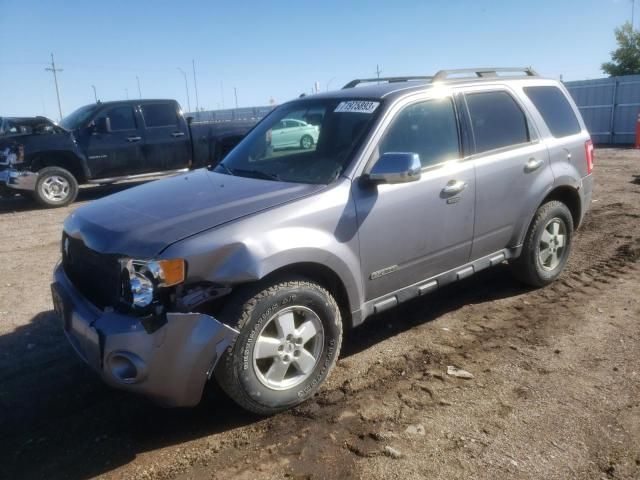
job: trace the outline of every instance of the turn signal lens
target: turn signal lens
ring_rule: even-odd
[[[182,259],[173,259],[169,260],[158,260],[157,262],[162,272],[162,280],[163,286],[167,286],[167,287],[180,284],[185,281],[185,261]]]

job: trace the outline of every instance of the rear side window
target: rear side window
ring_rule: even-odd
[[[450,98],[439,100],[430,100],[410,105],[400,112],[387,131],[380,145],[380,154],[391,152],[409,152],[419,154],[422,166],[424,167],[460,157],[458,133],[456,115]]]
[[[552,86],[537,86],[533,87],[525,87],[524,91],[540,113],[548,127],[552,135],[557,138],[575,134],[581,131],[579,123],[575,114],[563,92],[559,88]]]
[[[178,123],[177,113],[174,106],[171,104],[146,104],[141,107],[145,122],[147,127],[157,127],[176,126]]]
[[[466,98],[471,118],[476,145],[476,152],[480,153],[496,149],[529,142],[530,138],[525,115],[512,97],[506,92],[500,91],[467,94]]]

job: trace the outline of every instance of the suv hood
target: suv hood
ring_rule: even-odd
[[[200,169],[186,174],[152,182],[100,199],[78,209],[65,220],[64,229],[68,235],[83,240],[86,246],[98,252],[121,254],[138,258],[152,258],[171,244],[201,232],[240,218],[310,194],[322,189],[324,185],[295,184],[227,175]]]

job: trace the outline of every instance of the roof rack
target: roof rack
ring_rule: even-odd
[[[514,73],[518,72],[527,76],[538,76],[537,72],[530,67],[515,67],[511,68],[477,68],[463,69],[441,70],[436,73],[433,78],[433,81],[441,81],[449,79],[452,77],[459,76],[462,78],[465,76],[474,76],[480,78],[490,78],[499,77],[498,73]]]
[[[385,77],[375,78],[359,79],[355,79],[351,81],[341,88],[344,89],[352,88],[362,83],[384,82],[391,83],[405,82],[419,80],[429,81],[434,78],[431,76],[403,76],[401,77]]]

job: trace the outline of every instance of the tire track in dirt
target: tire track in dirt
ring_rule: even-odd
[[[336,390],[322,392],[315,400],[307,402],[293,411],[268,421],[268,437],[256,445],[255,441],[245,449],[224,450],[220,455],[224,462],[200,459],[205,465],[180,478],[199,478],[206,471],[214,471],[221,477],[247,477],[285,471],[295,478],[310,478],[315,474],[323,478],[338,478],[354,476],[353,460],[390,455],[384,448],[398,438],[398,433],[385,429],[385,424],[401,422],[403,409],[426,410],[435,415],[439,409],[446,409],[450,404],[446,399],[446,390],[439,392],[437,387],[449,383],[445,375],[446,365],[459,363],[508,339],[509,348],[516,350],[532,346],[544,346],[554,329],[560,331],[567,326],[554,326],[552,311],[559,306],[569,314],[588,297],[606,295],[606,289],[615,287],[614,282],[639,271],[637,262],[640,257],[640,237],[628,242],[616,247],[613,253],[601,248],[589,266],[570,270],[551,286],[525,294],[525,305],[514,302],[501,312],[503,319],[489,328],[475,323],[476,328],[468,330],[464,343],[456,345],[457,352],[448,355],[434,354],[429,348],[408,353],[401,358],[383,366],[376,364],[369,367],[361,377],[372,380],[358,382],[356,387],[350,378]],[[586,222],[584,229],[603,231],[603,224],[622,231],[624,223],[618,221],[619,215],[600,214],[596,211],[594,217]],[[401,404],[392,417],[382,407],[385,392],[396,392]],[[332,470],[320,471],[323,456],[332,458]],[[503,402],[497,415],[504,417],[510,414],[512,408]],[[516,397],[529,395],[527,389],[515,389]],[[298,448],[294,446],[313,442],[313,449]],[[514,331],[514,325],[527,333],[524,337]],[[262,470],[255,470],[255,465],[262,465]],[[544,367],[538,373],[546,374]],[[287,440],[273,442],[274,438]],[[156,478],[165,478],[161,472]]]
[[[620,283],[638,276],[639,205],[632,195],[640,190],[628,180],[634,164],[625,159],[604,160],[596,180],[608,182],[606,191],[599,195],[578,235],[565,273],[560,282],[539,291],[527,291],[513,284],[502,267],[478,274],[475,278],[442,289],[425,300],[410,302],[393,312],[368,320],[363,329],[353,332],[345,343],[344,354],[326,387],[313,400],[290,412],[266,419],[250,416],[222,399],[207,400],[197,409],[186,411],[162,410],[139,398],[108,389],[75,358],[52,319],[46,284],[57,253],[58,223],[67,213],[61,212],[24,211],[0,217],[11,220],[16,232],[6,232],[0,259],[6,266],[2,274],[21,289],[37,287],[37,293],[25,292],[18,313],[27,319],[0,339],[0,423],[0,477],[17,478],[69,477],[82,478],[101,474],[114,478],[207,478],[214,477],[281,478],[285,473],[296,478],[354,478],[381,462],[396,462],[383,447],[410,448],[416,440],[402,432],[406,425],[416,422],[420,414],[435,430],[426,433],[445,438],[425,454],[434,465],[445,465],[458,476],[469,477],[478,465],[465,463],[461,451],[478,458],[495,448],[495,440],[507,426],[522,401],[545,400],[545,379],[554,373],[539,357],[559,358],[565,351],[555,354],[557,337],[578,331],[585,304],[613,296]],[[602,453],[593,456],[599,470],[566,471],[564,477],[625,476],[616,459]],[[620,440],[596,429],[585,441],[591,449],[614,450]],[[467,366],[477,378],[467,383],[443,375],[447,365]],[[482,424],[474,438],[454,436],[452,424],[469,425],[481,416]],[[616,407],[605,421],[615,426],[622,421],[612,416],[637,419],[638,406],[630,402],[625,411]],[[507,378],[511,369],[532,375],[540,384],[509,382]],[[402,479],[421,476],[399,459],[395,469]],[[581,400],[570,379],[562,389],[568,402]],[[577,444],[559,443],[548,448],[579,455]],[[16,262],[11,242],[22,243],[25,257]],[[505,451],[506,468],[514,468],[515,452]],[[594,367],[608,361],[607,354],[589,360]],[[534,433],[536,418],[523,416],[522,422],[531,422]],[[477,405],[483,395],[492,401],[490,405]],[[2,296],[15,294],[13,288],[2,290]],[[38,345],[27,352],[30,341]]]

